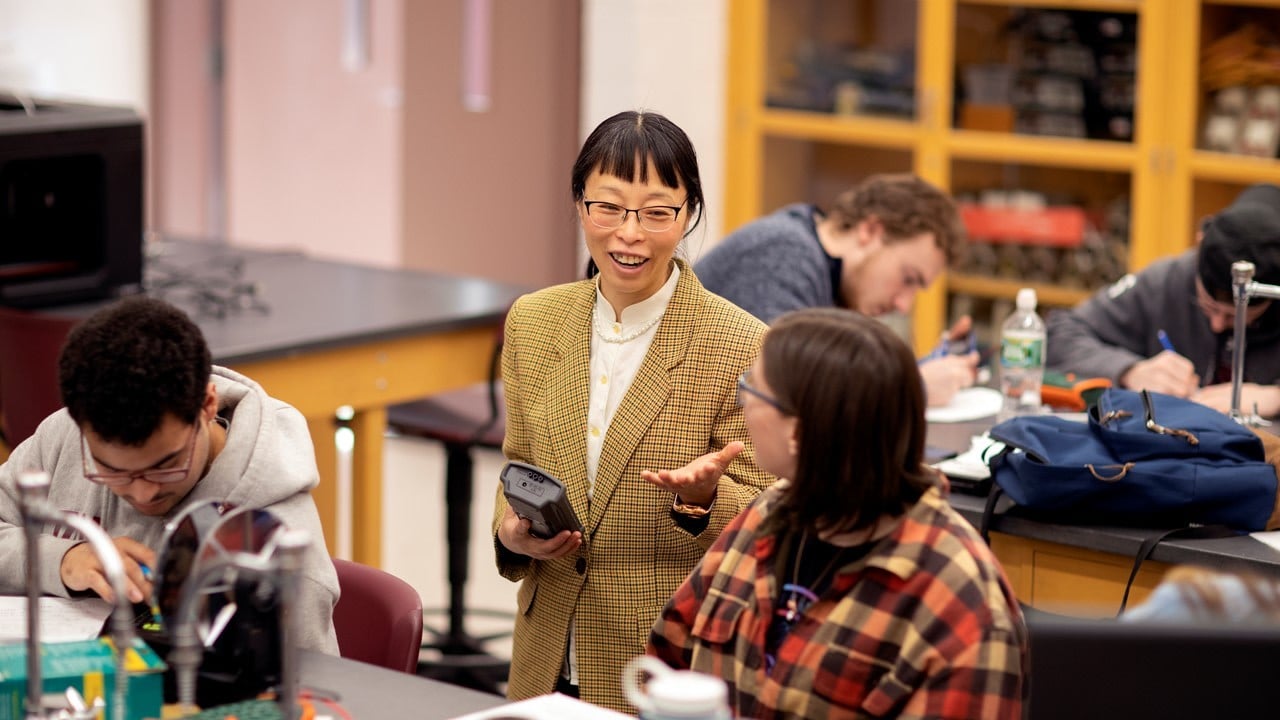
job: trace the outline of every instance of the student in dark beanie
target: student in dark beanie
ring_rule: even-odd
[[[1280,188],[1270,184],[1256,184],[1242,191],[1232,204],[1203,223],[1198,247],[1177,256],[1158,261],[1139,273],[1128,275],[1071,311],[1054,313],[1048,319],[1048,367],[1087,376],[1107,377],[1120,386],[1132,389],[1147,389],[1195,400],[1225,412],[1231,407],[1231,344],[1235,313],[1231,292],[1231,264],[1244,259],[1256,266],[1255,281],[1280,285]],[[1272,418],[1280,412],[1280,303],[1255,298],[1249,308],[1242,408]],[[1173,350],[1165,349],[1157,335],[1163,329]]]

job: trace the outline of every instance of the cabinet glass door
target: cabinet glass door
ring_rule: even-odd
[[[772,0],[768,3],[765,93],[766,107],[849,116],[861,115],[912,120],[916,114],[916,0]]]

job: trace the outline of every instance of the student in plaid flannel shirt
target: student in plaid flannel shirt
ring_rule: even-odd
[[[671,665],[712,674],[726,680],[735,717],[837,717],[1020,718],[1026,692],[1027,634],[1015,597],[999,564],[975,530],[949,506],[941,479],[923,464],[925,403],[915,359],[906,345],[881,323],[860,314],[825,307],[798,311],[781,317],[766,334],[761,357],[739,382],[740,399],[760,466],[784,479],[765,491],[729,525],[665,607],[653,629],[647,651]]]

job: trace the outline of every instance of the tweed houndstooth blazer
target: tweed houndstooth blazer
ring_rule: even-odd
[[[651,347],[609,426],[590,500],[585,480],[591,322],[596,295],[595,281],[582,281],[550,288],[519,298],[508,314],[502,367],[508,412],[504,451],[507,458],[540,466],[564,481],[573,507],[586,528],[585,541],[576,554],[544,563],[510,552],[497,539],[497,529],[508,505],[498,485],[493,529],[498,568],[502,576],[520,583],[508,697],[519,699],[552,692],[562,669],[571,617],[575,618],[577,665],[583,700],[632,713],[622,694],[620,676],[626,661],[642,653],[652,626],[663,606],[722,530],[773,478],[758,467],[750,443],[721,477],[708,528],[696,537],[677,526],[671,516],[673,495],[640,479],[640,470],[675,469],[733,440],[748,441],[742,410],[736,399],[736,380],[757,355],[765,326],[746,312],[704,289],[685,262],[679,260],[681,275]]]

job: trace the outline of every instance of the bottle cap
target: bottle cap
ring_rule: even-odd
[[[1025,311],[1034,311],[1037,305],[1037,298],[1035,288],[1021,288],[1016,295],[1016,305],[1017,309]]]

